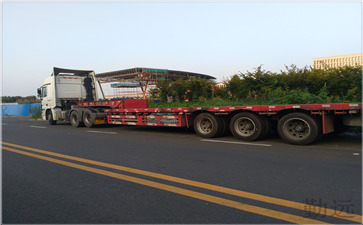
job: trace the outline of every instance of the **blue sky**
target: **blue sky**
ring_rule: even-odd
[[[299,67],[310,66],[313,58],[319,57],[362,53],[362,3],[358,1],[306,2],[243,2],[162,2],[138,3],[116,2],[103,3],[91,2],[60,2],[56,3],[44,2],[35,3],[23,2],[16,3],[6,2],[2,3],[3,39],[3,84],[2,91],[5,96],[21,96],[36,95],[36,88],[42,85],[43,80],[51,74],[53,67],[80,69],[91,69],[98,73],[137,67],[146,67],[179,70],[207,74],[217,77],[218,82],[239,72],[252,71],[261,64],[265,70],[276,72],[284,69],[286,65],[294,64]]]

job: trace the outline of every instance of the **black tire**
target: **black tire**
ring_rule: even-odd
[[[279,135],[285,142],[296,145],[307,145],[312,143],[318,140],[322,137],[322,130],[321,123],[314,117],[310,115],[303,113],[297,112],[288,114],[281,118],[278,124],[278,128],[277,128]]]
[[[261,117],[261,118],[265,124],[264,129],[263,129],[259,138],[260,139],[267,137],[271,132],[272,124],[270,119],[266,117]]]
[[[73,111],[70,116],[70,121],[72,126],[78,128],[76,127],[81,127],[83,125],[81,121],[80,120],[80,116],[78,112],[77,111]]]
[[[229,132],[229,122],[227,117],[217,117],[220,121],[219,129],[217,137],[218,136],[227,136]]]
[[[57,121],[53,119],[53,116],[51,110],[48,110],[47,113],[47,118],[50,125],[56,125]]]
[[[247,112],[241,112],[232,117],[230,124],[230,130],[234,137],[245,141],[251,141],[259,139],[263,133],[266,129],[266,124],[264,120],[262,118],[255,114]]]
[[[95,117],[94,112],[93,114],[91,110],[88,109],[84,112],[83,117],[83,121],[85,126],[89,128],[95,127],[94,126],[94,121]]]
[[[221,127],[220,129],[221,123],[222,123],[220,118],[208,113],[201,113],[194,119],[194,123],[193,124],[195,132],[200,136],[204,138],[208,138],[215,137],[219,135],[221,131]]]

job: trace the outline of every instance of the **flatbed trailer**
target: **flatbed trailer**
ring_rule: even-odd
[[[121,99],[123,100],[80,102],[71,111],[77,111],[77,118],[71,116],[70,120],[73,126],[80,126],[79,122],[83,122],[88,128],[98,124],[107,124],[145,126],[190,127],[194,127],[195,132],[202,137],[207,138],[211,138],[225,135],[229,130],[235,138],[246,141],[252,141],[264,138],[268,135],[271,130],[272,124],[277,124],[277,130],[281,138],[286,142],[291,144],[304,145],[312,143],[320,139],[322,135],[339,130],[343,126],[361,126],[361,119],[362,103],[317,104],[270,105],[242,106],[200,107],[156,108],[147,108],[147,100],[139,99]]]
[[[273,105],[241,106],[158,108],[149,108],[147,99],[133,99],[105,100],[99,77],[106,82],[115,82],[120,79],[131,76],[129,71],[121,71],[102,74],[97,77],[93,70],[81,70],[65,69],[54,67],[52,75],[44,80],[43,84],[38,90],[38,94],[42,101],[42,118],[53,125],[59,120],[71,122],[72,126],[77,127],[84,125],[88,127],[92,127],[101,124],[109,124],[143,126],[194,127],[195,132],[202,137],[211,138],[225,135],[230,132],[235,138],[246,141],[253,141],[266,137],[272,128],[276,128],[280,137],[287,143],[301,145],[309,144],[319,140],[323,134],[340,131],[346,126],[362,126],[361,114],[362,110],[362,103],[316,104]],[[130,70],[134,76],[150,69],[136,69]],[[97,83],[99,86],[104,100],[98,100]],[[181,71],[171,71],[180,75]]]

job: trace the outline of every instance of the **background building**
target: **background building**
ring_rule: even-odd
[[[316,69],[332,68],[336,68],[346,66],[362,66],[362,54],[360,53],[361,54],[342,55],[338,56],[326,57],[314,58],[313,61],[313,68]]]
[[[226,82],[219,82],[218,84],[217,82],[215,86],[218,88],[226,88],[227,84]]]
[[[210,80],[215,80],[216,78],[209,75],[190,72],[171,70],[164,69],[144,68],[140,67],[96,74],[98,81],[102,87],[104,91],[103,95],[108,99],[117,98],[148,98],[150,95],[150,90],[155,88],[157,83],[161,81],[174,81],[180,79],[186,80],[193,77],[205,79]]]

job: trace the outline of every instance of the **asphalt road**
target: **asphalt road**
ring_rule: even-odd
[[[274,133],[264,140],[250,143],[238,141],[229,136],[213,139],[202,139],[190,131],[183,129],[115,126],[94,128],[74,128],[67,124],[51,126],[45,121],[33,121],[26,117],[2,117],[2,220],[3,224],[66,223],[81,224],[96,223],[100,224],[123,223],[209,223],[218,224],[233,223],[237,224],[326,223],[358,223],[362,218],[362,179],[361,134],[348,134],[324,137],[319,143],[308,146],[296,146],[285,144]]]

